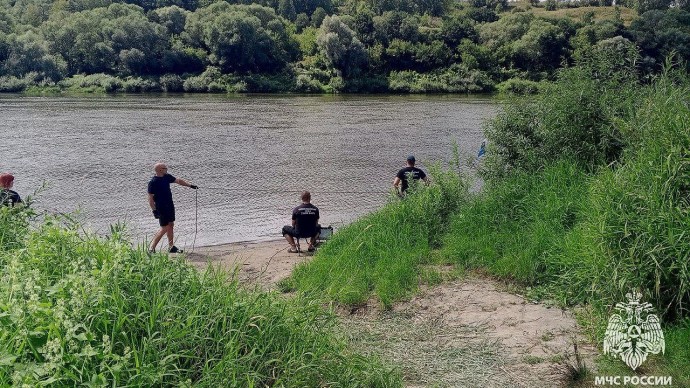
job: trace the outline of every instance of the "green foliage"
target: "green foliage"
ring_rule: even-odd
[[[0,33],[0,74],[4,74],[16,77],[23,77],[30,73],[38,73],[40,80],[48,80],[56,82],[63,78],[66,71],[66,65],[61,56],[51,54],[47,42],[39,35],[32,31],[29,31],[20,35],[13,34],[5,35]]]
[[[14,93],[24,91],[31,83],[27,80],[23,78],[19,78],[12,76],[2,76],[0,79],[0,92],[9,93]]]
[[[587,193],[587,178],[585,173],[572,162],[563,161],[547,167],[539,173],[516,172],[500,182],[488,183],[482,192],[452,218],[450,230],[438,255],[443,262],[459,264],[463,268],[486,268],[498,276],[513,279],[529,286],[555,280],[554,268],[548,268],[548,255],[564,242],[566,232],[574,226],[585,203],[581,200]]]
[[[168,74],[161,76],[159,82],[162,90],[166,92],[180,92],[184,90],[183,85],[184,87],[184,82],[180,76],[175,74]]]
[[[673,0],[633,0],[634,8],[638,11],[639,15],[651,10],[663,10],[668,9],[673,2]]]
[[[281,70],[296,57],[295,43],[287,32],[285,22],[277,16],[273,9],[255,5],[230,5],[225,2],[218,2],[205,8],[200,8],[187,18],[186,30],[189,46],[207,50],[211,64],[217,66],[224,72],[276,72]]]
[[[184,31],[187,15],[188,17],[189,12],[175,5],[167,7],[158,8],[149,13],[148,15],[151,20],[165,27],[169,35],[179,35]]]
[[[210,268],[202,274],[184,261],[161,255],[147,255],[143,249],[133,249],[125,239],[122,227],[112,227],[110,236],[104,239],[77,233],[82,228],[74,221],[51,218],[33,228],[28,227],[26,210],[0,207],[0,324],[0,386],[57,386],[100,385],[229,387],[234,386],[322,386],[384,387],[401,385],[400,378],[376,360],[352,354],[334,335],[335,317],[312,300],[300,298],[288,301],[271,294],[244,291],[234,281],[228,282],[226,271]]]
[[[570,293],[582,299],[585,295],[606,303],[622,298],[629,289],[640,287],[669,320],[688,316],[690,297],[690,247],[685,242],[685,235],[690,224],[690,126],[685,118],[690,112],[687,88],[675,86],[667,79],[662,79],[643,94],[633,116],[619,124],[621,132],[628,145],[617,169],[601,169],[589,190],[590,201],[584,222],[570,238],[557,260],[565,266],[575,257],[582,265],[570,268],[561,280]]]
[[[630,31],[641,51],[643,66],[647,72],[658,72],[662,67],[667,57],[672,56],[674,60],[685,61],[687,66],[690,61],[690,12],[677,9],[671,9],[665,11],[655,10],[643,13],[638,20],[631,22]]]
[[[135,68],[138,74],[146,74],[155,71],[160,65],[159,61],[168,44],[168,38],[164,27],[149,21],[144,14],[142,9],[133,5],[113,4],[106,8],[101,8],[70,14],[51,20],[42,26],[43,33],[51,43],[51,49],[62,54],[67,64],[68,74],[84,73],[115,72],[119,69]]]
[[[508,93],[518,95],[530,95],[537,94],[540,89],[540,83],[532,81],[515,78],[512,78],[496,86],[498,90],[503,93]]]
[[[309,27],[310,23],[309,18],[306,13],[301,13],[296,16],[295,23],[296,33],[301,33],[305,28]]]
[[[490,124],[487,169],[490,173],[484,192],[457,214],[442,251],[442,258],[450,262],[456,259],[464,267],[484,267],[496,274],[546,288],[564,303],[592,303],[599,308],[612,305],[632,289],[641,289],[668,321],[688,317],[690,298],[690,246],[684,242],[690,219],[690,121],[690,101],[686,75],[671,72],[646,88],[635,82],[636,77],[624,71],[625,59],[611,54],[609,47],[602,49],[599,57],[562,73],[559,81],[527,105],[507,105],[503,114]],[[615,48],[619,38],[607,45]]]
[[[61,84],[69,90],[72,90],[82,92],[114,92],[122,89],[123,85],[123,81],[116,77],[101,73],[99,74],[93,74],[85,76],[83,75],[77,75],[62,81]]]
[[[465,197],[467,186],[454,171],[441,171],[437,167],[431,171],[432,186],[426,187],[418,185],[401,200],[394,198],[384,208],[357,221],[338,231],[328,243],[319,250],[311,262],[297,266],[289,283],[302,292],[324,295],[344,304],[355,305],[364,303],[373,292],[385,307],[390,307],[392,302],[405,296],[417,287],[418,265],[427,261],[430,249],[438,244],[445,230],[447,219]]]
[[[342,72],[345,77],[352,76],[356,76],[364,67],[367,61],[367,53],[362,44],[351,29],[336,16],[327,16],[324,20],[319,30],[316,43],[321,54],[327,59],[328,63],[336,69]]]
[[[312,26],[318,28],[322,25],[323,21],[328,14],[327,13],[325,9],[321,7],[317,7],[313,12],[311,16],[311,20]]]
[[[606,39],[610,39],[623,34],[624,27],[621,22],[606,20],[605,21],[597,22],[593,24],[587,25],[578,30],[575,35],[571,39],[571,44],[574,50],[574,56],[576,60],[581,60],[588,55],[588,54],[597,43]]]
[[[629,27],[624,26],[619,6],[614,16],[610,10],[583,9],[580,13],[542,12],[526,11],[524,5],[508,8],[506,0],[473,0],[468,4],[442,0],[378,0],[333,2],[329,0],[255,0],[250,6],[246,0],[126,0],[120,3],[110,0],[0,1],[0,77],[7,76],[8,90],[60,88],[62,78],[78,75],[106,74],[122,78],[130,77],[154,80],[166,74],[176,74],[184,79],[198,77],[210,66],[219,68],[223,75],[250,80],[243,85],[261,90],[319,90],[316,80],[326,91],[369,92],[438,90],[485,91],[493,87],[465,88],[454,85],[435,85],[444,69],[460,66],[481,76],[483,85],[494,85],[512,78],[539,81],[553,79],[558,68],[589,56],[602,41],[620,36],[640,47],[641,59],[638,63],[640,74],[647,81],[660,72],[666,57],[690,63],[690,19],[686,0],[675,0],[673,10],[663,5],[642,5],[640,9],[650,9]],[[204,91],[245,90],[244,86],[222,82],[211,87],[193,79],[188,82],[188,90]],[[336,72],[341,82],[332,82],[307,74],[297,83],[301,68]],[[558,4],[564,8],[606,4],[609,0],[585,0]],[[388,89],[385,82],[392,70],[395,89]],[[625,22],[632,20],[634,12],[626,9]],[[135,85],[127,90],[147,90]]]
[[[516,168],[535,172],[553,161],[565,158],[575,161],[590,172],[601,166],[616,161],[620,156],[624,144],[617,121],[631,112],[636,103],[635,93],[637,80],[634,48],[626,45],[618,46],[614,41],[612,45],[603,45],[578,66],[560,71],[557,84],[545,85],[542,93],[530,99],[517,99],[507,106],[490,124],[486,131],[490,142],[490,152],[483,170],[484,176],[497,178],[509,174]]]
[[[413,71],[392,71],[389,76],[389,89],[394,92],[417,93],[436,93],[485,92],[492,91],[494,86],[487,74],[478,70],[472,70],[460,65],[454,65],[449,68],[438,72],[421,74]]]

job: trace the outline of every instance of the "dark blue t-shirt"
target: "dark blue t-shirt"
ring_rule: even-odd
[[[22,201],[18,193],[12,190],[4,189],[0,189],[0,206],[4,205],[8,206],[12,206],[18,203],[21,203]]]
[[[410,175],[412,179],[417,180],[426,178],[426,174],[420,169],[416,167],[409,167],[409,166],[402,169],[397,173],[396,177],[400,179],[402,183],[401,191],[403,192],[406,191],[409,186],[408,181],[408,175]]]
[[[161,177],[155,176],[151,179],[148,185],[148,193],[153,195],[157,209],[172,208],[173,204],[172,193],[170,187],[171,183],[175,182],[176,178],[170,174],[166,174]]]
[[[292,216],[292,220],[296,220],[296,228],[299,234],[311,236],[315,234],[317,227],[319,216],[319,212],[318,208],[310,203],[304,203],[293,209]]]

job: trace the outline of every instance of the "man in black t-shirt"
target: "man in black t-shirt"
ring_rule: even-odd
[[[417,180],[421,179],[428,183],[428,179],[425,173],[420,168],[415,167],[416,159],[412,154],[407,157],[407,166],[399,171],[396,176],[393,182],[393,185],[397,191],[398,189],[400,194],[404,194],[409,186],[409,179]]]
[[[8,173],[2,173],[0,176],[0,206],[13,206],[19,203],[23,203],[18,193],[12,190],[14,180],[14,176]]]
[[[175,210],[170,185],[174,183],[194,189],[199,188],[182,179],[177,178],[167,173],[167,166],[162,163],[157,163],[154,167],[155,175],[148,184],[148,201],[154,216],[159,222],[161,229],[157,232],[152,241],[149,250],[155,253],[155,249],[163,235],[167,235],[170,253],[183,253],[174,244],[174,232]]]
[[[292,225],[287,225],[282,228],[282,233],[291,247],[288,252],[294,253],[298,252],[294,238],[311,238],[309,244],[308,251],[313,253],[316,239],[320,232],[321,227],[318,223],[319,217],[319,209],[310,203],[311,197],[309,191],[304,191],[301,195],[302,204],[293,209],[292,214]]]

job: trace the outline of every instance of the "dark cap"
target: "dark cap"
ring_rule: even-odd
[[[413,164],[416,160],[414,156],[415,155],[410,155],[407,157],[407,161],[409,162],[413,162]]]

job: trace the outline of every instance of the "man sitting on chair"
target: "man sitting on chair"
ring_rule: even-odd
[[[304,191],[301,195],[302,204],[293,209],[292,214],[292,225],[287,225],[282,228],[282,233],[291,247],[287,252],[295,253],[299,252],[296,246],[295,238],[310,238],[309,242],[308,251],[313,253],[316,240],[320,232],[320,225],[318,224],[319,216],[319,212],[318,208],[310,203],[311,199],[311,195],[308,191]]]

